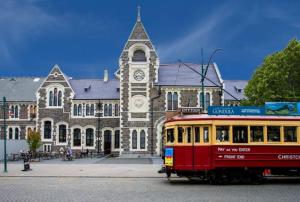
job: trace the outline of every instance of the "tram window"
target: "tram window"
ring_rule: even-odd
[[[182,127],[179,127],[178,130],[178,143],[182,143],[183,141],[183,131],[184,131]]]
[[[187,130],[187,143],[191,143],[191,138],[192,140],[191,136],[192,138],[191,133],[192,131],[190,127],[188,127]]]
[[[284,142],[297,142],[297,128],[294,126],[288,126],[284,127]]]
[[[167,142],[173,143],[174,141],[174,129],[173,128],[171,129],[167,129]]]
[[[216,138],[217,142],[228,142],[229,140],[229,126],[217,126],[216,129]]]
[[[280,142],[280,126],[267,126],[267,138],[268,142]]]
[[[233,143],[247,143],[248,141],[248,130],[247,126],[233,126]]]
[[[200,127],[195,127],[195,142],[198,143],[200,142]]]
[[[263,142],[264,140],[263,130],[263,126],[250,126],[250,134],[251,142]]]
[[[205,143],[209,142],[209,128],[207,127],[203,127],[203,142]]]

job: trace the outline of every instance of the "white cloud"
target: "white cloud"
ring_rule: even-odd
[[[51,27],[57,25],[59,21],[55,16],[51,15],[35,5],[34,2],[28,2],[9,0],[11,1],[0,1],[0,6],[0,57],[2,61],[8,60],[12,60],[14,51],[21,48],[23,43],[32,37],[36,37],[41,33],[47,30]]]
[[[194,25],[192,29],[187,33],[184,34],[178,38],[173,41],[166,43],[164,43],[158,46],[158,51],[161,59],[166,60],[175,60],[180,58],[175,58],[173,57],[178,57],[182,58],[191,55],[195,55],[196,52],[200,57],[200,51],[201,47],[212,48],[216,48],[212,37],[219,29],[221,25],[226,19],[232,15],[233,7],[231,3],[227,3],[227,4],[207,13],[213,13],[207,15],[208,17],[203,18],[198,24]],[[205,14],[201,15],[205,17]]]

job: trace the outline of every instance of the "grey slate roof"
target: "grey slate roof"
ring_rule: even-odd
[[[75,93],[75,98],[73,99],[120,99],[120,94],[118,90],[120,85],[119,81],[115,79],[111,80],[109,80],[106,82],[100,79],[71,79],[69,81]]]
[[[173,64],[161,64],[159,68],[159,76],[158,81],[159,85],[166,86],[200,86],[201,78],[201,76],[183,65],[179,68],[180,63],[175,63]],[[218,74],[216,68],[212,63],[208,68],[207,75],[206,74],[207,77],[218,85],[221,86],[221,82],[218,76]],[[188,62],[187,66],[188,65],[196,70],[201,73],[201,65],[199,64],[189,64]],[[215,87],[215,85],[211,82],[206,79],[205,78],[204,85],[207,86],[211,86]],[[206,65],[203,66],[206,67]]]
[[[248,82],[247,80],[224,80],[224,86],[225,90],[226,90],[238,99],[241,100],[245,98],[244,92],[244,88],[245,88]],[[224,99],[227,100],[234,100],[228,93],[224,93]],[[239,88],[240,90],[242,92],[239,92]]]
[[[3,96],[5,96],[8,102],[9,101],[36,101],[36,96],[35,94],[37,90],[38,89],[45,78],[33,77],[3,77],[1,78],[0,79],[0,93],[1,101]]]

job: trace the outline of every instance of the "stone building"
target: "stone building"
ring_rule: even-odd
[[[140,15],[138,15],[136,22],[119,58],[119,68],[115,73],[115,78],[109,80],[107,70],[103,79],[75,79],[68,76],[56,64],[45,78],[0,78],[0,96],[6,96],[11,110],[7,115],[8,119],[7,139],[17,138],[23,139],[32,131],[36,130],[40,132],[44,151],[53,151],[68,147],[76,151],[88,149],[92,151],[108,154],[112,153],[125,156],[160,155],[162,146],[162,128],[167,114],[171,114],[183,108],[203,108],[200,100],[201,90],[201,77],[180,63],[168,64],[161,63],[159,56],[142,23]],[[222,91],[224,81],[223,81],[217,65],[214,63],[208,66],[207,76],[204,82],[205,107],[212,105],[224,105],[225,100]],[[189,67],[199,70],[201,65],[189,63]],[[4,119],[1,111],[0,119],[1,125]],[[0,135],[3,139],[3,128]]]

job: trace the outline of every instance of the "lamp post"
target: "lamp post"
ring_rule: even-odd
[[[7,140],[6,131],[6,127],[7,129],[6,122],[6,109],[7,111],[6,97],[3,97],[2,107],[3,113],[3,126],[4,142],[4,172],[7,172],[7,161],[6,146],[6,138]]]
[[[97,155],[99,158],[100,154],[100,132],[101,126],[100,128],[101,118],[101,111],[102,105],[100,100],[99,99],[98,106],[99,111],[98,113],[98,117],[97,132],[97,144],[98,142],[97,147]]]
[[[204,82],[208,69],[208,68],[213,57],[217,52],[223,50],[219,48],[220,49],[215,49],[211,55],[205,68],[204,70],[203,57],[203,49],[201,49],[201,56],[202,60],[201,65],[201,99],[203,110],[207,111],[205,109],[205,103],[204,86]]]

